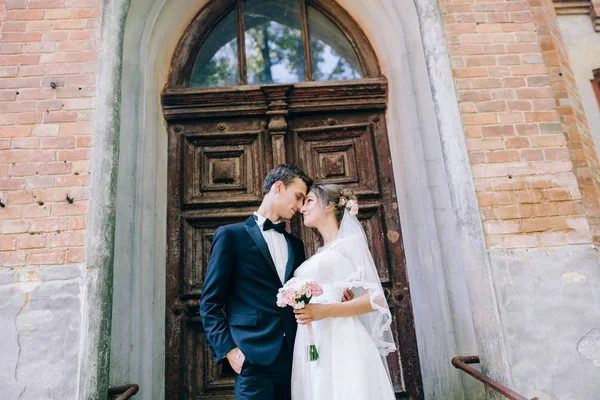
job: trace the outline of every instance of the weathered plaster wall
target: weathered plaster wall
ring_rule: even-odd
[[[571,67],[574,74],[590,128],[592,132],[596,149],[600,149],[600,106],[593,91],[590,81],[594,78],[592,71],[600,68],[600,32],[595,32],[588,15],[560,15],[558,19],[564,42],[566,46],[571,62]]]
[[[89,192],[90,163],[95,105],[95,85],[102,0],[2,0],[0,4],[0,198],[3,203],[0,207],[0,399],[77,399],[78,385],[85,296],[84,284],[86,253],[85,239]]]
[[[90,197],[89,228],[86,240],[87,262],[84,277],[84,298],[79,385],[79,399],[91,400],[106,396],[109,385],[109,367],[111,336],[111,328],[115,233],[117,198],[117,183],[120,129],[119,110],[121,99],[120,85],[121,79],[121,64],[123,45],[122,39],[125,19],[129,5],[127,1],[104,2],[101,31],[102,40],[99,49],[99,58],[97,79],[100,83],[96,95],[96,117],[94,125],[94,143],[92,159],[92,168],[94,172],[91,183]]]
[[[0,397],[4,399],[36,400],[43,399],[77,399],[81,308],[81,269],[78,265],[41,268],[14,269],[0,268],[0,380]]]
[[[595,248],[589,245],[541,249],[493,250],[490,254],[503,329],[516,388],[529,399],[536,396],[541,400],[560,399],[592,399],[600,396],[600,305],[600,266]]]

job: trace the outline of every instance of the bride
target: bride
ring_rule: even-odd
[[[395,399],[394,393],[385,356],[396,350],[390,327],[391,316],[373,260],[367,244],[365,233],[356,217],[358,205],[351,191],[342,189],[339,185],[328,184],[312,187],[301,210],[305,226],[317,229],[325,244],[297,269],[294,276],[319,282],[323,288],[323,295],[314,298],[303,309],[295,310],[298,327],[293,355],[292,378],[292,400],[342,400]],[[311,323],[319,358],[315,361],[310,361],[307,350],[310,344],[308,323]],[[353,300],[341,303],[345,288],[351,288],[356,296]]]

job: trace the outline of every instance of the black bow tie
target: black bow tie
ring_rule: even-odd
[[[282,234],[285,232],[285,222],[274,223],[269,219],[267,218],[264,223],[263,226],[263,231],[267,231],[273,229]]]

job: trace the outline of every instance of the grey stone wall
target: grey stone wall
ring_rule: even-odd
[[[82,301],[81,269],[77,264],[34,269],[22,269],[0,268],[0,398],[8,400],[77,399]]]
[[[557,248],[535,249],[524,249],[509,251],[491,251],[490,257],[506,345],[516,390],[529,398],[536,396],[541,400],[598,399],[600,394],[600,265],[595,248],[591,245],[583,245]]]

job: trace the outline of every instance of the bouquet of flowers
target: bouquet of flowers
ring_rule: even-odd
[[[318,282],[297,278],[292,278],[280,289],[277,295],[277,305],[280,307],[290,306],[295,309],[300,309],[304,308],[306,304],[310,303],[313,296],[319,296],[324,292],[321,286]],[[308,324],[310,346],[309,344],[308,355],[310,361],[314,361],[318,359],[318,354],[314,340],[314,335],[311,323]]]

